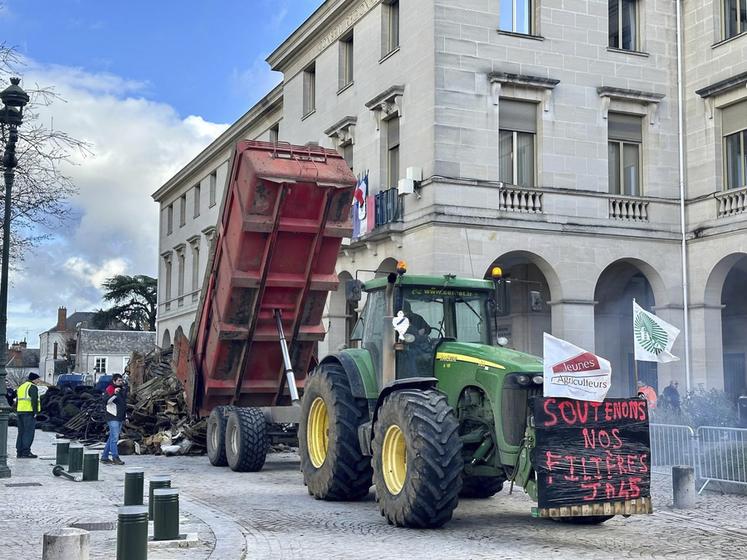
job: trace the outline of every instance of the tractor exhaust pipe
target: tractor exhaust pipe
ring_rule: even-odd
[[[285,370],[286,379],[292,402],[295,405],[299,404],[299,396],[295,381],[295,376],[292,367],[287,343],[282,326],[281,313],[280,309],[275,309],[274,312],[281,348]]]

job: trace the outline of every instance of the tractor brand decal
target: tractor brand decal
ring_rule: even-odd
[[[443,352],[439,352],[435,355],[437,360],[445,362],[461,362],[472,363],[482,367],[490,367],[498,369],[505,369],[505,366],[489,361],[466,355]]]
[[[445,288],[433,287],[428,288],[415,288],[409,291],[414,296],[433,296],[470,298],[474,297],[478,297],[485,292],[478,292]]]
[[[608,399],[602,402],[592,402],[550,397],[536,397],[531,399],[536,437],[533,460],[537,474],[539,508],[552,508],[618,501],[636,500],[650,497],[650,462],[649,415],[646,401],[638,398],[622,399]]]

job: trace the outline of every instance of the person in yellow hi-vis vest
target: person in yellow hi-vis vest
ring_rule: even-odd
[[[36,384],[40,377],[35,373],[29,373],[27,381],[20,385],[17,390],[16,404],[17,422],[18,433],[16,442],[17,458],[34,458],[38,457],[30,451],[34,439],[36,423],[35,416],[41,409],[41,404],[38,391]]]

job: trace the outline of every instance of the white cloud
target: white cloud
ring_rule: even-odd
[[[31,63],[24,74],[24,83],[50,85],[66,100],[39,111],[42,122],[54,122],[54,127],[91,143],[94,156],[75,155],[75,164],[64,169],[79,188],[79,193],[71,202],[78,216],[66,229],[55,233],[55,238],[28,255],[23,269],[13,275],[10,297],[9,338],[20,338],[29,328],[32,345],[37,335],[55,322],[57,306],[66,305],[69,311],[100,308],[101,282],[111,275],[120,273],[157,275],[158,209],[150,195],[222,132],[227,128],[226,124],[212,123],[193,115],[182,119],[171,106],[149,100],[144,96],[150,85],[107,73],[90,73],[80,69]]]

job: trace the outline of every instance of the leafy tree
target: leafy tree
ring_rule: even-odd
[[[103,299],[114,304],[110,309],[98,309],[93,319],[94,327],[101,329],[124,326],[127,330],[154,331],[155,327],[157,306],[157,279],[144,275],[129,276],[125,275],[117,275],[106,280],[103,285],[105,292]]]
[[[62,131],[54,129],[51,122],[43,123],[40,117],[40,109],[51,105],[55,102],[65,102],[52,87],[22,82],[22,86],[30,97],[30,102],[24,109],[23,122],[18,131],[19,137],[16,152],[18,162],[12,195],[12,213],[11,264],[22,259],[25,251],[51,235],[50,231],[69,221],[72,210],[67,201],[78,191],[71,178],[62,171],[63,164],[74,164],[72,155],[87,156],[91,154],[90,145]],[[23,60],[15,48],[0,42],[0,91],[10,84],[8,77],[22,75]],[[0,236],[1,240],[4,198],[0,197]],[[3,141],[0,151],[5,148]]]

